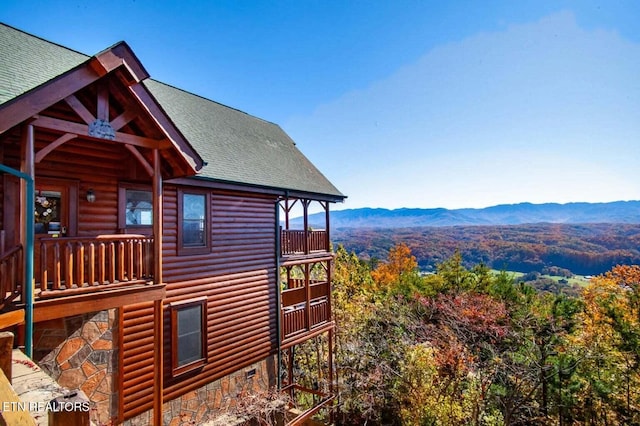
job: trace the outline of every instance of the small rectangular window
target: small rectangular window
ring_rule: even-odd
[[[206,345],[207,340],[206,335],[206,297],[203,297],[182,302],[176,302],[169,305],[171,313],[172,347],[172,375],[175,376],[199,367],[203,365],[206,361],[207,356]]]
[[[182,224],[183,228],[182,241],[184,246],[202,246],[206,243],[204,234],[205,228],[205,198],[204,194],[193,194],[183,193],[183,220]]]
[[[132,189],[126,189],[126,227],[137,226],[152,226],[152,195],[151,191]]]
[[[118,227],[121,232],[148,234],[152,232],[153,218],[153,194],[150,186],[141,184],[131,183],[120,183],[118,190]]]
[[[208,192],[187,191],[181,190],[178,193],[178,230],[179,254],[199,254],[206,253],[209,249],[209,211],[210,197]]]

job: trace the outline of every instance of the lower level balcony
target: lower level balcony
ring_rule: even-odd
[[[301,338],[305,339],[315,332],[331,326],[330,287],[328,281],[308,281],[291,279],[288,288],[282,291],[282,340],[284,344],[295,344]]]

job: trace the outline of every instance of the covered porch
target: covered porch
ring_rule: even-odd
[[[144,84],[149,75],[126,43],[119,43],[92,57],[65,51],[60,52],[74,66],[60,71],[43,69],[42,78],[23,88],[0,106],[0,194],[0,313],[24,309],[24,346],[28,356],[33,352],[33,323],[54,320],[151,301],[153,308],[154,371],[159,378],[154,384],[154,424],[161,424],[163,391],[162,375],[163,307],[165,288],[162,277],[163,211],[163,182],[167,179],[194,175],[205,163],[165,113]],[[27,72],[18,56],[11,64],[15,78]],[[147,203],[143,210],[130,203],[136,193]],[[129,213],[143,221],[129,220]]]
[[[0,312],[26,306],[33,296],[33,318],[26,319],[34,322],[119,306],[143,300],[160,300],[165,296],[162,281],[162,184],[165,179],[195,174],[204,162],[174,126],[143,84],[148,74],[126,44],[120,43],[92,57],[65,73],[0,106],[0,142],[2,209],[0,224]],[[129,213],[129,189],[148,194],[144,223],[137,227],[131,227],[125,215]]]
[[[164,296],[164,285],[159,285],[154,280],[155,259],[153,255],[153,238],[140,235],[101,235],[94,237],[59,237],[43,238],[38,241],[38,255],[34,260],[34,283],[33,292],[34,322],[107,309],[147,300],[161,300]],[[22,246],[18,245],[0,254],[0,312],[24,308],[27,298],[25,282],[25,260]]]

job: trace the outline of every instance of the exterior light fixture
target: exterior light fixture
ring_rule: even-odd
[[[96,201],[96,196],[93,190],[93,189],[89,188],[86,194],[86,198],[89,203],[92,203]]]

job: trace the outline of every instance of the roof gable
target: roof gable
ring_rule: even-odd
[[[147,121],[163,131],[154,137],[155,142],[147,138],[155,148],[174,148],[171,152],[162,149],[162,155],[176,167],[169,177],[192,175],[203,165],[202,159],[178,130],[140,81],[149,77],[147,72],[126,43],[120,42],[92,57],[85,56],[4,25],[0,25],[0,56],[4,73],[0,81],[0,91],[5,92],[4,102],[0,104],[0,134],[28,119],[34,118],[43,111],[63,100],[67,101],[71,98],[76,110],[88,125],[72,122],[65,123],[39,116],[34,125],[46,125],[71,136],[88,137],[93,120],[107,122],[109,127],[118,120],[132,120],[135,116],[109,117],[107,94],[101,98],[105,100],[101,105],[107,105],[102,117],[94,116],[73,95],[101,81],[112,90],[117,86],[122,87],[122,99],[127,98],[139,105],[129,112],[143,111]],[[133,139],[139,140],[138,135],[118,132],[116,128],[113,132],[114,141],[126,141],[129,146]],[[116,80],[120,81],[119,85],[109,84]],[[163,139],[169,142],[165,147]],[[18,82],[12,87],[11,81]]]

